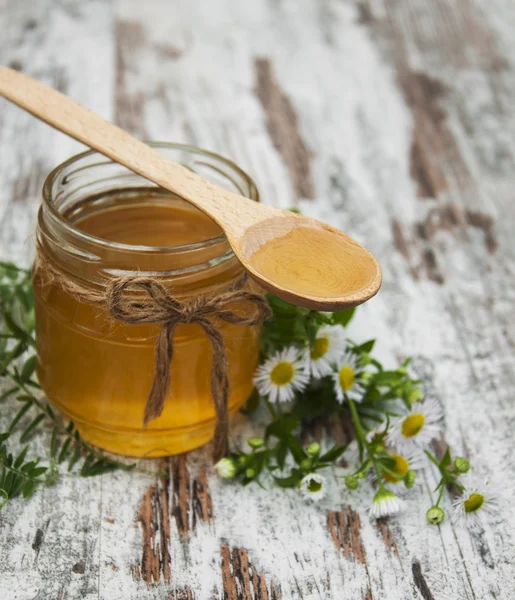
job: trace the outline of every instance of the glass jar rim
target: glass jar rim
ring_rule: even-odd
[[[97,245],[106,248],[113,248],[126,252],[157,253],[163,252],[170,254],[187,252],[209,247],[223,242],[227,240],[226,236],[223,232],[218,236],[192,243],[166,246],[152,246],[120,243],[104,239],[87,233],[74,226],[73,222],[66,220],[53,203],[52,198],[53,185],[58,176],[67,168],[88,157],[96,155],[100,158],[105,158],[105,162],[89,164],[82,168],[88,168],[104,164],[118,164],[114,161],[96,150],[88,150],[83,152],[73,155],[52,169],[45,179],[42,190],[43,203],[53,219],[67,232],[88,243]],[[259,201],[259,193],[256,185],[248,173],[231,160],[214,152],[187,144],[158,141],[143,141],[148,145],[156,149],[163,148],[181,150],[212,158],[224,164],[243,178],[248,185],[250,191],[248,197],[253,200]],[[130,174],[131,170],[120,164]],[[155,189],[161,189],[159,185]],[[145,178],[136,173],[135,175]]]

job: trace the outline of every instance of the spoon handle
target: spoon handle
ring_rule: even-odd
[[[157,151],[68,97],[36,80],[9,68],[0,67],[0,95],[14,103],[60,131],[83,143],[147,179],[179,195],[210,215],[228,234],[238,235],[254,221],[259,221],[262,217],[257,214],[255,202],[245,211],[245,205],[251,201],[241,196],[232,193],[208,181],[184,167],[167,159]],[[245,213],[239,218],[233,212]],[[235,200],[239,208],[235,211]],[[229,212],[233,213],[232,221]]]

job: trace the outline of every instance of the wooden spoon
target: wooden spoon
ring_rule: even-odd
[[[381,283],[381,271],[373,256],[353,240],[338,230],[317,220],[255,202],[219,187],[186,168],[167,159],[158,152],[64,95],[29,77],[8,68],[0,67],[0,94],[47,123],[140,175],[187,200],[207,214],[222,228],[235,254],[243,266],[262,287],[283,299],[308,308],[326,311],[342,310],[363,303],[377,293]]]

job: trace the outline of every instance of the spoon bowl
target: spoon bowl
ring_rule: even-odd
[[[187,200],[211,217],[224,231],[235,254],[245,269],[264,289],[285,300],[308,308],[325,311],[343,310],[361,304],[377,293],[381,284],[381,271],[374,257],[356,242],[337,229],[314,219],[254,202],[205,180],[199,175],[182,166],[167,159],[157,151],[64,95],[35,80],[9,68],[0,67],[0,94],[45,122],[155,183]]]

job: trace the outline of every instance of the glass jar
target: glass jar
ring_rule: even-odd
[[[128,324],[113,320],[105,307],[80,301],[62,288],[43,268],[35,271],[33,281],[36,303],[37,374],[41,385],[52,404],[73,421],[84,439],[106,450],[130,456],[160,456],[184,452],[208,442],[214,434],[215,416],[210,387],[212,352],[210,343],[201,327],[195,324],[178,325],[175,330],[170,389],[161,415],[143,429],[143,414],[154,373],[154,347],[160,324]],[[71,158],[50,173],[43,187],[43,203],[38,216],[37,240],[39,251],[57,272],[86,289],[101,292],[112,278],[123,275],[149,275],[163,282],[181,302],[201,296],[214,296],[230,290],[244,273],[218,226],[187,202],[95,152],[90,151]],[[226,345],[230,386],[229,409],[233,414],[252,393],[252,378],[259,356],[259,328],[216,321]],[[231,162],[215,154],[185,145],[156,142],[151,144],[166,156],[216,183],[259,202],[257,189],[250,177]],[[138,219],[130,221],[131,238],[137,241],[164,231],[168,243],[136,244],[110,236],[98,237],[94,224],[107,224],[123,234],[125,210],[137,210]],[[181,216],[163,230],[158,211],[169,211]],[[243,286],[256,292],[255,284],[248,279]]]

